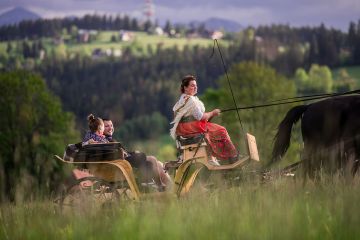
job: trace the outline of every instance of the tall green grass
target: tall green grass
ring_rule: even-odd
[[[110,208],[77,212],[60,212],[51,201],[37,201],[14,205],[1,205],[1,216],[0,239],[355,239],[360,237],[360,216],[358,206],[360,199],[360,182],[358,178],[347,182],[340,178],[325,177],[318,183],[297,181],[290,179],[281,179],[265,184],[250,182],[245,182],[239,186],[226,189],[217,189],[211,192],[195,191],[183,198],[167,197],[146,200],[124,204],[120,203]]]

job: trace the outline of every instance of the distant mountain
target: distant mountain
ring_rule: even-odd
[[[24,8],[20,7],[16,7],[0,15],[0,26],[15,24],[20,22],[24,20],[35,20],[41,18],[39,15]]]
[[[243,29],[243,26],[240,24],[234,21],[218,18],[210,18],[205,21],[199,22],[201,21],[194,21],[189,24],[193,26],[198,26],[202,24],[204,24],[206,29],[211,30],[223,30],[229,32],[237,32]]]
[[[68,15],[70,16],[66,16],[63,18],[69,20],[73,20],[79,17],[74,15]]]

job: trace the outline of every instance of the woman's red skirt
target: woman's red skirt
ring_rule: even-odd
[[[205,119],[200,121],[194,121],[182,123],[180,122],[177,127],[176,134],[182,136],[192,135],[194,134],[205,133],[205,137],[207,141],[210,146],[212,153],[212,155],[221,160],[227,160],[230,158],[235,158],[238,153],[230,138],[226,129],[222,126],[214,123],[208,122]]]

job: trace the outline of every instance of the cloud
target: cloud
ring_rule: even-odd
[[[61,11],[51,10],[35,7],[30,7],[29,9],[34,12],[38,13],[40,15],[45,18],[60,18],[70,16],[76,16],[80,17],[90,13],[91,14],[95,13],[100,14],[105,14],[106,12],[97,11],[97,12],[91,9],[89,10],[79,10],[65,11]]]
[[[189,7],[177,9],[174,9],[166,7],[162,7],[158,6],[155,10],[156,16],[162,19],[168,19],[174,22],[186,22],[196,20],[205,20],[211,17],[216,17],[235,21],[241,24],[246,25],[257,24],[267,22],[271,22],[274,18],[271,12],[266,9],[257,7],[249,8],[237,8],[229,7],[221,9],[215,9],[208,6],[196,7]]]
[[[51,11],[58,11],[60,12],[77,10],[80,11],[85,9],[89,9],[93,11],[105,11],[109,10],[118,11],[124,11],[131,10],[139,6],[139,2],[134,1],[122,0],[0,0],[0,9],[7,7],[11,7],[22,6],[26,7],[39,8]]]
[[[304,24],[317,25],[324,21],[328,22],[332,24],[337,23],[338,26],[342,25],[346,22],[360,18],[360,0],[303,0],[299,1],[279,0],[223,0],[219,1],[205,0],[190,1],[176,0],[155,0],[156,3],[165,7],[173,9],[175,7],[179,10],[187,8],[199,9],[201,14],[201,9],[216,9],[216,14],[219,15],[219,13],[223,14],[227,16],[228,11],[239,11],[242,15],[243,13],[242,9],[250,10],[250,15],[254,10],[252,9],[260,9],[266,14],[265,17],[260,16],[260,19],[247,18],[252,21],[252,24],[265,23],[269,20],[271,20],[276,23]]]
[[[350,21],[357,21],[360,17],[360,0],[304,0],[300,1],[278,0],[180,0],[153,0],[155,7],[155,17],[162,22],[168,19],[173,22],[187,22],[193,20],[204,20],[211,17],[217,17],[236,21],[243,25],[253,25],[279,23],[288,23],[295,26],[306,25],[319,25],[322,21],[326,24],[339,28],[346,29]],[[135,17],[141,17],[145,6],[145,1],[141,0],[0,0],[0,11],[12,7],[18,6],[29,7],[45,17],[59,17],[69,15],[75,15],[79,16],[88,13],[125,13]]]

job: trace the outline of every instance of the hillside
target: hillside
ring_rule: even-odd
[[[58,38],[41,38],[40,40],[44,45],[48,53],[51,54],[55,51],[63,51],[67,55],[75,54],[75,53],[86,56],[94,56],[92,55],[105,56],[110,52],[120,54],[124,49],[129,47],[135,55],[140,56],[147,55],[150,47],[154,50],[159,46],[163,49],[177,47],[180,51],[186,46],[190,47],[194,46],[207,47],[212,45],[213,43],[212,39],[200,38],[201,37],[192,38],[180,37],[172,38],[164,35],[148,34],[144,32],[130,32],[132,31],[125,32],[130,35],[129,39],[121,40],[121,35],[119,31],[98,31],[94,37],[86,41],[79,35],[75,37],[65,34]],[[8,42],[0,42],[0,53],[5,53],[8,43]],[[222,40],[222,44],[228,45],[228,41]],[[20,41],[10,41],[14,45]],[[28,41],[29,45],[33,43],[33,41]]]
[[[170,38],[166,36],[150,35],[144,32],[131,32],[130,40],[124,41],[119,40],[119,32],[113,31],[104,31],[99,33],[95,40],[89,43],[73,43],[67,44],[70,52],[84,53],[87,55],[91,55],[95,49],[100,49],[104,50],[111,49],[122,49],[127,47],[131,47],[135,50],[138,55],[148,54],[148,46],[150,46],[155,50],[157,46],[161,46],[163,48],[171,48],[176,46],[180,51],[186,46],[194,46],[196,45],[204,47],[210,46],[212,43],[212,39],[198,38],[186,38],[182,37],[176,38]],[[111,41],[114,37],[118,39],[116,41]]]
[[[27,9],[20,7],[16,7],[0,15],[0,26],[15,24],[20,22],[24,20],[35,20],[40,18],[41,17],[37,14]]]

